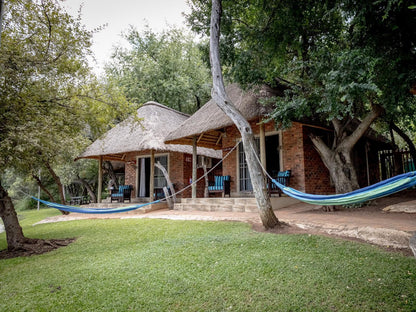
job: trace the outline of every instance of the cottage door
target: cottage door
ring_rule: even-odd
[[[267,172],[273,176],[277,176],[278,171],[280,171],[280,162],[279,139],[279,135],[278,134],[266,136],[266,168]],[[239,192],[252,192],[253,190],[249,173],[244,151],[243,148],[242,143],[240,143],[238,148],[239,156]],[[260,159],[260,141],[257,137],[255,140],[257,147],[257,152]]]
[[[149,197],[150,195],[150,157],[143,157],[138,159],[138,190],[138,197]]]
[[[279,171],[281,171],[280,168],[280,156],[279,139],[279,135],[278,134],[274,135],[266,136],[266,169],[269,174],[274,178],[276,178]]]

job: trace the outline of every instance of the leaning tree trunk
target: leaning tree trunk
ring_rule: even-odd
[[[61,243],[60,240],[49,240],[28,238],[24,236],[22,228],[19,223],[18,218],[13,203],[6,190],[2,186],[0,180],[0,216],[3,222],[5,228],[7,244],[7,249],[12,252],[17,251],[21,251],[30,252],[30,254],[38,254],[69,244],[67,243]]]
[[[333,146],[330,149],[320,137],[313,135],[309,135],[324,164],[327,168],[334,183],[336,192],[338,194],[347,193],[359,188],[358,180],[355,168],[351,156],[352,151],[355,145],[358,141],[366,132],[369,128],[372,122],[383,113],[383,108],[374,105],[369,114],[364,118],[356,129],[349,135],[346,134],[344,129],[339,120],[332,120],[335,130],[335,137]]]
[[[219,51],[220,23],[222,11],[222,7],[221,0],[213,0],[212,4],[210,33],[210,57],[213,82],[212,97],[217,104],[234,123],[237,127],[241,134],[248,167],[255,197],[258,205],[260,215],[263,225],[266,229],[275,227],[279,225],[279,221],[273,211],[270,199],[265,182],[263,171],[258,161],[255,150],[254,137],[250,125],[244,117],[232,103],[226,94],[221,69]]]
[[[61,204],[66,205],[65,198],[63,191],[63,186],[59,177],[50,165],[48,161],[45,161],[44,163],[46,167],[52,176],[54,180],[57,185],[59,194],[60,196]],[[60,212],[64,215],[66,215],[70,213],[65,211],[64,211],[60,210]]]
[[[0,215],[4,225],[5,229],[8,248],[9,251],[18,250],[22,248],[22,246],[30,240],[23,235],[23,231],[19,223],[15,209],[12,201],[7,192],[0,183]]]
[[[103,168],[106,170],[109,177],[108,187],[110,188],[111,187],[114,185],[117,190],[119,187],[117,180],[116,173],[115,175],[114,169],[111,162],[109,161],[104,161],[103,164]]]
[[[318,139],[317,137],[311,136],[311,138],[317,150],[320,155],[322,160],[329,171],[332,180],[334,184],[335,188],[337,194],[347,193],[359,188],[358,180],[355,168],[352,161],[351,156],[351,150],[347,148],[348,149],[340,149],[331,150],[322,146],[316,142]]]
[[[83,179],[78,176],[78,177],[75,181],[74,179],[74,183],[78,183],[82,185],[87,191],[93,203],[97,203],[97,197],[93,190],[93,189],[89,183],[84,179]]]
[[[392,121],[390,123],[390,128],[396,132],[408,145],[410,152],[411,155],[414,161],[416,161],[416,148],[413,142],[409,136]]]
[[[49,199],[51,202],[55,202],[55,200],[53,196],[49,191],[43,184],[41,181],[40,177],[34,174],[32,174],[33,179],[37,182],[38,186],[48,195]]]

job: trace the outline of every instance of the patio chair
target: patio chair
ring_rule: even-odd
[[[279,171],[276,178],[275,179],[276,181],[285,186],[288,186],[290,181],[291,174],[291,170],[288,170],[284,171]],[[280,188],[275,185],[271,180],[269,180],[268,187],[269,193],[278,193],[279,197],[281,197],[282,192]]]
[[[133,186],[131,185],[120,185],[118,191],[116,192],[111,194],[111,198],[110,201],[112,204],[113,200],[115,201],[122,202],[122,204],[125,200],[129,200],[130,203],[131,201],[131,192],[133,188]]]
[[[208,192],[209,194],[214,193],[222,193],[222,197],[226,197],[224,196],[227,195],[230,197],[230,181],[231,177],[229,176],[214,176],[214,184],[208,186]]]

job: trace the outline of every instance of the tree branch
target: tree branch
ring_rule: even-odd
[[[343,141],[340,145],[340,147],[350,149],[352,148],[371,126],[372,122],[380,116],[381,116],[384,111],[382,107],[377,105],[373,105],[371,110],[354,131],[352,134],[347,137]]]

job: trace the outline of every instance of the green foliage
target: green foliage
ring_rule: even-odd
[[[90,49],[92,33],[82,25],[80,16],[74,18],[65,12],[60,1],[49,0],[43,1],[38,0],[34,1],[15,0],[5,3],[5,10],[0,55],[0,173],[9,168],[14,168],[24,175],[37,174],[42,169],[44,179],[47,171],[44,166],[48,164],[63,176],[63,181],[68,182],[75,174],[78,164],[74,165],[74,158],[78,156],[84,148],[115,123],[132,113],[136,108],[127,101],[119,88],[113,83],[99,81],[92,73],[87,63],[87,58],[91,53]]]
[[[148,101],[155,101],[183,112],[192,113],[209,99],[210,91],[210,76],[209,69],[202,59],[200,50],[195,40],[182,29],[172,28],[161,33],[154,33],[148,26],[142,33],[131,27],[124,36],[130,45],[128,49],[120,47],[115,48],[112,62],[107,65],[106,70],[109,79],[122,87],[129,100],[139,103],[144,103]]]
[[[31,225],[45,217],[59,214],[55,209],[41,209],[22,213],[21,222],[24,230],[30,237],[49,238],[77,237],[76,241],[67,247],[39,256],[5,260],[1,260],[0,279],[0,309],[6,311],[20,310],[89,311],[97,310],[110,311],[297,311],[413,311],[416,306],[416,264],[413,258],[383,251],[373,246],[313,235],[279,235],[253,232],[247,224],[231,222],[201,222],[141,219],[87,220]],[[0,250],[5,247],[5,233],[0,235]]]
[[[222,37],[221,43],[227,47],[221,48],[231,54],[222,59],[229,70],[225,72],[234,80],[246,85],[254,83],[265,83],[286,91],[285,96],[276,100],[276,110],[273,115],[277,122],[286,125],[292,120],[304,117],[317,118],[323,120],[361,118],[367,114],[373,103],[385,107],[387,120],[414,120],[416,99],[409,91],[411,86],[416,80],[416,11],[409,9],[413,1],[384,0],[380,1],[331,0],[295,1],[284,0],[274,1],[263,1],[253,0],[229,1],[223,0]],[[186,17],[194,30],[202,34],[207,34],[209,24],[210,6],[206,1],[194,0],[191,13]]]

